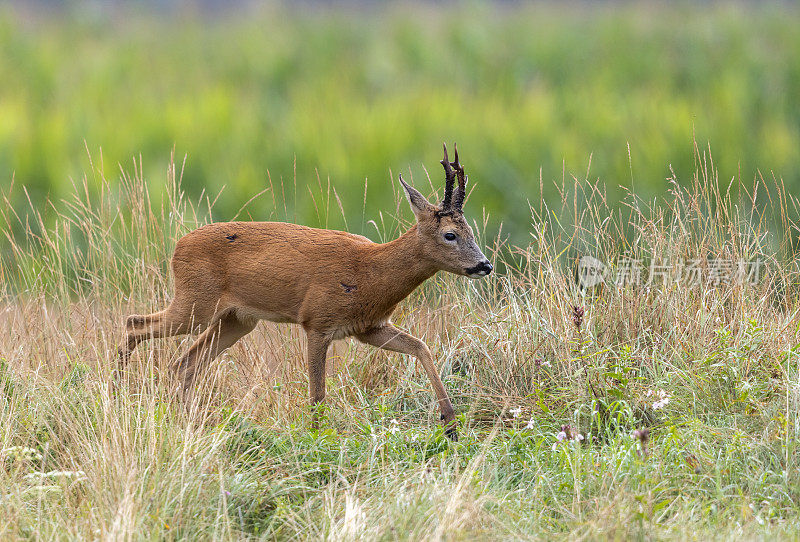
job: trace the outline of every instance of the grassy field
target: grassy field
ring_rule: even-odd
[[[603,180],[610,201],[618,201],[632,187],[644,201],[662,194],[673,169],[679,182],[689,182],[695,170],[693,142],[712,143],[723,189],[733,177],[749,184],[758,176],[782,179],[790,190],[800,191],[800,34],[795,30],[800,11],[795,3],[646,4],[620,3],[524,6],[403,4],[380,8],[357,3],[336,9],[273,7],[215,14],[101,9],[102,2],[49,14],[16,4],[0,7],[0,184],[24,184],[37,205],[72,193],[68,179],[79,179],[90,168],[86,149],[109,178],[133,169],[132,157],[143,158],[140,165],[156,196],[173,148],[179,162],[187,155],[182,183],[193,201],[202,193],[221,194],[212,211],[217,220],[231,219],[252,196],[269,187],[272,193],[247,205],[240,216],[264,219],[287,214],[306,224],[346,227],[358,233],[369,232],[362,206],[364,182],[368,178],[367,208],[380,208],[392,192],[390,174],[409,170],[419,184],[426,184],[423,166],[438,176],[441,142],[457,140],[494,234],[502,221],[517,243],[527,243],[530,223],[529,203],[558,203],[561,179]],[[306,188],[319,186],[331,178],[345,211],[320,215]],[[15,204],[24,205],[25,196],[15,191]],[[297,178],[297,194],[288,190]]]
[[[655,201],[610,209],[591,183],[575,183],[558,206],[532,214],[531,242],[517,247],[482,239],[494,261],[505,261],[505,271],[478,282],[439,274],[402,304],[394,320],[429,343],[460,417],[461,440],[453,444],[443,437],[428,380],[414,360],[341,341],[329,359],[327,418],[319,434],[309,428],[302,333],[288,326],[264,324],[219,359],[193,404],[176,401],[165,367],[187,344],[185,340],[153,341],[138,348],[131,371],[112,389],[111,378],[124,315],[162,307],[171,295],[166,263],[179,235],[208,220],[208,205],[193,206],[178,185],[174,166],[157,179],[168,187],[156,206],[138,174],[106,182],[97,171],[65,201],[52,204],[53,225],[35,224],[39,210],[0,205],[9,250],[0,270],[0,465],[0,538],[137,540],[210,539],[448,540],[587,539],[797,539],[800,535],[800,393],[797,253],[787,232],[796,227],[797,201],[780,184],[762,185],[743,203],[721,193],[717,172],[708,165],[697,170],[686,188],[674,184]],[[696,260],[700,274],[698,283],[670,280],[577,288],[571,269],[577,256],[590,254],[609,265],[610,276],[622,269],[619,255],[650,265]],[[759,280],[715,283],[713,261],[765,262]],[[408,224],[369,214],[387,239]],[[758,213],[767,208],[783,226],[770,232]],[[16,235],[18,215],[42,235]],[[629,225],[637,235],[631,244],[621,232]]]
[[[125,11],[81,3],[49,14],[17,3],[0,6],[0,473],[0,539],[218,540],[628,540],[800,540],[800,221],[800,39],[796,4],[587,4],[521,6],[417,4],[296,9],[280,5],[223,14]],[[328,360],[328,405],[322,431],[311,431],[302,332],[287,325],[262,324],[215,363],[192,403],[178,401],[167,368],[191,339],[156,340],[140,346],[124,379],[111,379],[125,316],[163,308],[172,296],[168,260],[179,236],[216,219],[279,219],[346,229],[383,242],[407,228],[412,216],[394,181],[401,171],[428,195],[441,190],[441,141],[457,141],[474,190],[464,207],[498,272],[479,282],[439,273],[402,304],[393,320],[429,344],[458,414],[461,438],[456,444],[444,438],[428,379],[416,361],[347,341],[337,342]],[[587,262],[605,281],[585,288]]]

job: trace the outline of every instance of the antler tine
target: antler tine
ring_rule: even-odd
[[[444,198],[442,202],[441,209],[443,211],[449,210],[451,207],[456,173],[453,169],[448,156],[446,145],[447,144],[443,143],[444,157],[440,162],[443,166],[446,174],[445,185],[445,191]]]
[[[458,178],[458,186],[455,192],[455,196],[452,202],[452,210],[461,211],[465,196],[467,179],[463,165],[460,164],[458,155],[457,144],[454,143],[455,161],[451,162],[451,166],[454,168]]]
[[[461,211],[462,209],[466,193],[466,186],[468,178],[465,174],[463,166],[460,166],[457,171],[458,177],[458,186],[455,192],[452,208],[457,211]]]

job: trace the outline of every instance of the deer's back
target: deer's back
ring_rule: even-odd
[[[293,224],[276,222],[231,222],[210,224],[189,233],[178,241],[172,261],[176,287],[176,299],[184,294],[194,298],[191,303],[216,304],[219,308],[238,307],[242,315],[278,321],[304,323],[325,313],[325,305],[335,305],[339,296],[345,295],[343,300],[346,305],[349,283],[357,281],[364,252],[376,245],[364,237],[340,231],[317,229]],[[339,306],[334,313],[323,315],[328,319],[343,311]]]

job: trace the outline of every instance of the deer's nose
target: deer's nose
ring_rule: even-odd
[[[492,272],[493,268],[492,264],[488,260],[484,260],[473,267],[466,270],[468,275],[474,278],[486,276]]]

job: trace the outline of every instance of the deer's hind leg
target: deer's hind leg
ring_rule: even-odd
[[[122,344],[118,347],[119,359],[118,370],[124,370],[130,358],[130,354],[139,343],[149,339],[181,335],[196,331],[203,331],[212,315],[200,314],[195,311],[193,306],[176,299],[165,310],[147,315],[131,315],[126,319],[125,334]]]
[[[200,372],[214,359],[222,352],[231,346],[254,329],[257,323],[256,319],[244,319],[237,316],[235,307],[218,312],[205,330],[198,337],[186,353],[177,360],[173,366],[173,371],[181,383],[184,394],[194,386]]]

